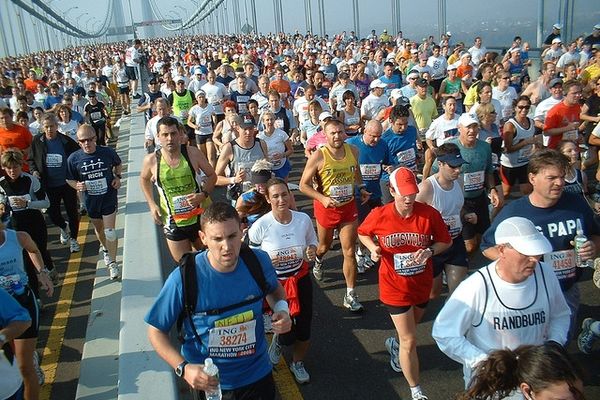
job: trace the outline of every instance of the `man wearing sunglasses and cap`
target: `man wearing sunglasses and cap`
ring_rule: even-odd
[[[552,250],[552,245],[530,220],[522,217],[512,217],[504,220],[496,227],[494,237],[497,244],[498,259],[474,273],[456,289],[438,315],[434,323],[432,334],[440,349],[452,359],[463,364],[465,386],[469,386],[472,370],[494,350],[507,348],[513,350],[521,345],[540,345],[549,340],[564,345],[567,341],[570,311],[562,294],[558,280],[553,272],[552,267],[540,261],[542,255]]]
[[[444,143],[437,148],[436,152],[437,156],[438,172],[419,183],[419,193],[416,200],[422,203],[430,205],[440,212],[452,238],[452,244],[450,248],[442,253],[433,257],[434,280],[431,295],[432,300],[440,295],[442,288],[442,271],[445,271],[450,295],[467,274],[468,264],[466,249],[462,235],[463,220],[468,216],[462,212],[464,201],[463,188],[460,180],[461,166],[468,163],[462,156],[460,150],[455,143]],[[470,213],[468,218],[472,218],[474,213]]]
[[[166,95],[159,90],[159,85],[157,79],[153,77],[148,83],[148,91],[144,92],[140,98],[138,102],[137,108],[137,112],[144,112],[145,120],[146,123],[154,116],[156,115],[155,106],[155,102],[158,98],[162,98],[166,99]]]

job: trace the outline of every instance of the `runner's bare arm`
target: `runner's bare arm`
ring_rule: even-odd
[[[144,158],[140,176],[140,185],[145,198],[148,204],[152,218],[157,225],[162,225],[162,220],[160,210],[154,199],[153,188],[152,188],[156,163],[156,155],[152,153],[145,156]]]

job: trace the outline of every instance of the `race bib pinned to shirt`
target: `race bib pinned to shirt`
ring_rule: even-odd
[[[101,179],[87,180],[85,182],[86,190],[89,195],[105,195],[108,191],[108,186],[106,178],[99,178]]]
[[[363,180],[370,181],[378,180],[380,178],[381,172],[381,164],[360,164],[360,170]]]
[[[209,330],[209,336],[208,347],[209,357],[216,358],[237,358],[255,354],[256,350],[256,320],[254,320],[233,325],[213,328]]]
[[[394,268],[397,274],[401,276],[413,276],[422,273],[426,269],[426,264],[417,264],[415,260],[415,252],[411,253],[398,253],[394,254]]]
[[[484,171],[476,171],[478,172],[465,173],[463,177],[464,181],[464,192],[475,191],[480,190],[484,188],[484,181],[485,175]]]
[[[353,185],[349,184],[345,185],[334,185],[330,187],[329,192],[331,198],[337,202],[341,203],[349,201],[353,198]]]
[[[543,256],[543,261],[548,264],[551,265],[559,281],[567,279],[575,278],[577,269],[575,253],[574,249],[569,249],[567,250],[561,250],[548,253]]]

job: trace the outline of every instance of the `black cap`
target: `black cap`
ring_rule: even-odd
[[[423,78],[419,78],[418,80],[417,78],[416,84],[417,86],[424,87],[428,86],[428,82],[427,79]]]
[[[256,123],[254,117],[250,114],[245,114],[241,116],[241,121],[240,125],[243,129],[254,128],[256,127]]]
[[[87,97],[96,97],[96,91],[90,90],[87,93]]]
[[[154,84],[158,83],[156,79],[157,78],[153,78],[149,80],[149,84]]]

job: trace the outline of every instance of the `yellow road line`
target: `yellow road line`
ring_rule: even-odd
[[[46,376],[46,383],[41,387],[40,394],[40,400],[49,400],[53,384],[55,380],[64,339],[67,324],[71,314],[71,305],[84,250],[89,226],[89,219],[85,218],[80,224],[78,239],[82,249],[76,253],[71,253],[68,262],[68,267],[63,281],[61,287],[55,314],[50,327],[48,339],[43,354],[42,361],[42,367]]]
[[[282,356],[278,365],[274,366],[273,370],[273,374],[276,386],[282,400],[303,400],[303,397],[293,376],[284,358]]]

